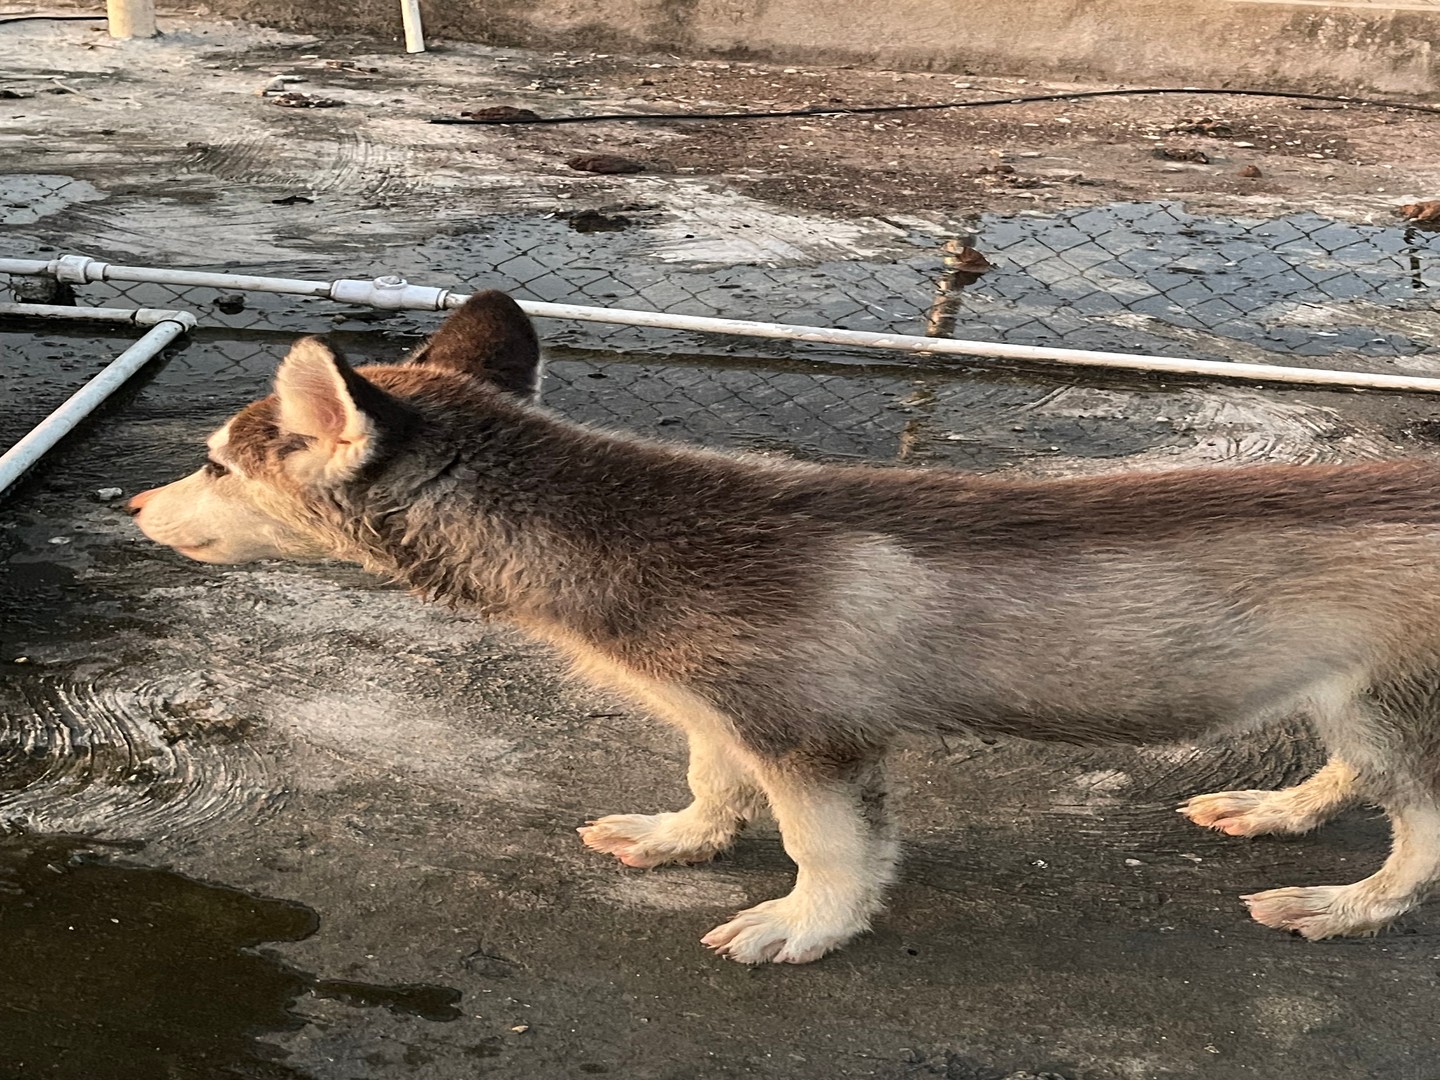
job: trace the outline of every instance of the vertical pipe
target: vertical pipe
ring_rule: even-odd
[[[947,239],[942,246],[943,256],[943,273],[937,284],[936,296],[926,317],[925,336],[950,339],[953,335],[962,290],[978,281],[983,274],[993,267],[975,247],[976,236],[968,235]]]
[[[407,53],[421,53],[426,51],[419,0],[401,0],[401,9],[406,48]]]
[[[119,39],[148,38],[157,35],[157,29],[153,0],[107,0],[108,31],[111,37]]]
[[[936,294],[926,317],[925,336],[943,338],[953,337],[961,292],[967,282],[962,279],[959,267],[959,255],[966,242],[958,238],[946,239],[942,246],[943,258],[943,271],[936,285]]]

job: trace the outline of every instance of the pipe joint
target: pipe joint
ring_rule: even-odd
[[[386,275],[368,281],[341,279],[332,283],[329,295],[332,300],[349,304],[365,305],[384,310],[444,310],[450,290],[433,287],[412,285],[399,275]]]
[[[105,273],[109,265],[82,255],[65,255],[51,262],[52,273],[58,281],[73,284],[85,284],[91,282],[107,280]]]

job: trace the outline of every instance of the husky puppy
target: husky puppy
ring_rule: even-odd
[[[768,806],[798,871],[793,892],[746,910],[703,937],[717,953],[745,963],[813,961],[866,930],[896,869],[897,847],[882,771],[888,748],[905,733],[959,731],[1084,744],[1187,740],[1207,730],[1306,714],[1333,756],[1314,777],[1292,789],[1198,795],[1180,809],[1195,822],[1236,836],[1304,832],[1362,798],[1384,807],[1393,826],[1393,849],[1379,871],[1355,884],[1267,890],[1245,898],[1256,921],[1313,939],[1373,933],[1421,901],[1440,873],[1440,467],[1422,462],[1169,471],[1057,480],[1016,480],[945,471],[802,464],[690,448],[579,426],[536,406],[541,355],[531,323],[506,295],[475,294],[407,362],[355,369],[320,338],[299,340],[277,370],[273,394],[246,407],[210,437],[208,460],[196,473],[134,497],[129,506],[147,536],[203,563],[335,557],[409,584],[417,593],[497,617],[569,654],[581,675],[618,690],[689,736],[691,804],[673,813],[604,816],[580,829],[584,843],[635,868],[705,861],[729,847],[746,820]]]

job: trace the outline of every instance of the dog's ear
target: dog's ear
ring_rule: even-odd
[[[512,298],[500,291],[488,290],[473,295],[451,313],[436,333],[409,358],[408,362],[459,372],[484,379],[500,389],[526,400],[534,400],[538,395],[542,370],[538,340],[531,321]]]
[[[348,477],[375,459],[384,440],[400,434],[413,423],[413,413],[404,405],[356,373],[342,355],[319,337],[306,337],[295,344],[277,370],[274,386],[278,406],[276,420],[281,432],[307,439],[307,452],[324,476],[334,479]]]

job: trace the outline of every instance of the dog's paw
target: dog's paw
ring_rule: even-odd
[[[1244,790],[1197,795],[1182,804],[1177,810],[1196,824],[1234,836],[1252,837],[1267,834],[1291,834],[1307,832],[1320,823],[1316,816],[1298,811],[1283,791]]]
[[[1340,936],[1369,936],[1385,928],[1399,912],[1388,905],[1356,903],[1355,886],[1317,886],[1280,888],[1240,897],[1248,906],[1251,917],[1265,926],[1294,932],[1311,941]]]
[[[684,812],[652,815],[610,815],[588,823],[577,830],[584,844],[595,851],[612,855],[627,866],[646,869],[668,864],[692,864],[710,861],[729,844],[729,838],[718,831],[693,822]]]
[[[813,962],[868,929],[868,920],[861,919],[840,925],[824,923],[805,913],[803,902],[797,902],[792,895],[762,903],[739,913],[730,921],[714,929],[702,938],[702,943],[720,955],[742,963],[755,964],[771,962],[799,964]]]

